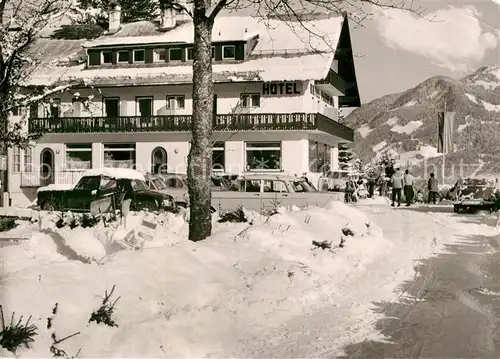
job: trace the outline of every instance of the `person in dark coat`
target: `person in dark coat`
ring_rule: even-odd
[[[408,169],[405,171],[404,182],[404,192],[406,200],[406,207],[410,206],[413,200],[414,194],[414,188],[413,188],[415,180],[414,178],[410,173]]]
[[[398,208],[401,204],[401,196],[404,185],[404,177],[399,168],[397,168],[391,179],[392,193],[392,202],[391,206],[395,207],[395,203],[397,200],[398,204]]]
[[[428,182],[428,193],[429,191],[428,199],[428,203],[431,203],[436,204],[439,189],[438,188],[438,181],[435,177],[434,173],[431,173]]]

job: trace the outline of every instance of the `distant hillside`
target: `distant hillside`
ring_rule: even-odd
[[[439,76],[430,78],[417,86],[402,93],[388,95],[364,105],[349,114],[345,120],[346,124],[355,129],[355,139],[354,150],[366,164],[378,154],[389,148],[395,148],[400,154],[400,164],[405,166],[408,162],[412,164],[415,171],[423,171],[423,164],[437,163],[442,159],[437,153],[437,112],[444,109],[445,105],[448,110],[456,112],[455,127],[455,152],[446,156],[447,176],[457,177],[460,163],[469,167],[468,172],[474,171],[481,164],[480,174],[496,174],[500,172],[500,66],[480,68],[475,72],[459,80]],[[455,175],[451,176],[454,165]]]

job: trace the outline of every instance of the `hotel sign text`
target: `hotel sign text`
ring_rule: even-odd
[[[301,83],[295,82],[266,82],[268,83],[263,83],[262,88],[262,95],[297,95],[301,94]]]

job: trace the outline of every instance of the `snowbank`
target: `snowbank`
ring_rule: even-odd
[[[21,246],[0,249],[3,272],[0,283],[3,294],[1,299],[7,317],[14,311],[17,315],[32,316],[39,331],[32,348],[21,350],[18,354],[23,357],[49,357],[52,331],[60,338],[79,332],[79,334],[59,344],[71,357],[81,349],[79,357],[220,357],[229,355],[236,342],[259,335],[266,329],[278,326],[295,315],[304,313],[312,306],[327,302],[339,282],[361,271],[381,253],[390,249],[389,243],[382,235],[380,230],[355,208],[339,202],[333,202],[324,208],[295,209],[266,218],[247,212],[248,217],[253,216],[253,226],[246,223],[214,223],[213,236],[207,240],[195,243],[186,240],[188,227],[182,215],[165,214],[156,218],[157,226],[152,240],[147,240],[142,250],[111,250],[111,245],[131,231],[138,232],[147,213],[129,214],[125,225],[70,230],[50,228],[50,219],[42,218],[41,231]],[[105,291],[113,287],[120,298],[114,316],[118,328],[88,323],[91,313],[99,308]],[[312,241],[332,241],[332,250],[323,250],[312,245]],[[47,319],[57,301],[58,309],[50,330],[46,329]],[[346,226],[354,235],[346,235],[345,248],[336,248]]]

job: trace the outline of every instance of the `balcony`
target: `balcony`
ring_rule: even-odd
[[[30,118],[28,128],[30,133],[106,133],[129,132],[189,132],[191,128],[191,115],[169,115],[167,116],[153,116],[149,117],[133,116],[123,116],[114,118],[104,117],[78,117],[56,118]],[[341,138],[347,141],[353,141],[354,134],[353,130],[319,113],[308,114],[304,113],[263,113],[259,114],[225,114],[217,115],[213,124],[213,131],[261,131],[284,130],[319,130]]]

